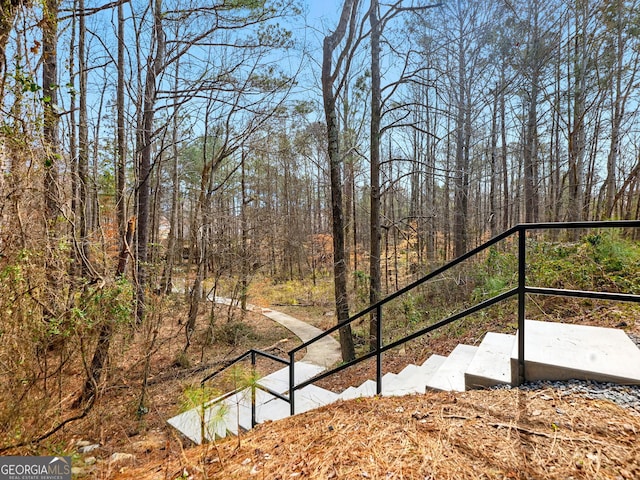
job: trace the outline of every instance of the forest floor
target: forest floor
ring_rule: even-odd
[[[224,305],[216,308],[217,342],[207,345],[204,341],[209,312],[204,312],[188,355],[183,357],[185,312],[178,301],[168,310],[157,334],[143,415],[136,415],[142,380],[142,360],[145,354],[141,339],[129,338],[114,346],[111,372],[99,399],[86,417],[70,424],[32,452],[19,449],[4,454],[72,454],[75,478],[156,480],[163,479],[202,479],[377,478],[381,479],[552,478],[640,478],[640,413],[608,402],[563,395],[553,390],[530,392],[514,390],[453,393],[435,392],[404,397],[360,399],[342,402],[277,422],[270,422],[240,436],[203,446],[193,446],[166,423],[167,419],[189,407],[189,391],[196,391],[204,375],[250,348],[267,349],[280,356],[300,343],[291,333],[263,316],[249,312],[241,319]],[[445,335],[419,341],[385,355],[385,371],[398,372],[408,363],[422,362],[430,353],[447,353],[459,342],[475,343],[485,333],[470,327],[453,340]],[[273,307],[324,329],[336,322],[326,305],[294,306],[277,305]],[[607,326],[624,326],[627,331],[640,336],[640,322],[623,310],[595,309],[586,323]],[[366,362],[318,384],[336,392],[372,377],[374,364]],[[585,322],[585,315],[577,310],[563,320]],[[274,370],[275,364],[260,363],[259,370]],[[216,386],[222,391],[232,385],[224,381]],[[514,320],[507,318],[502,323],[507,330]]]
[[[78,442],[100,444],[96,450],[75,456],[77,477],[104,479],[203,479],[376,478],[380,479],[499,478],[600,478],[623,479],[640,478],[640,412],[619,407],[607,401],[591,400],[550,390],[528,392],[516,390],[452,393],[438,392],[395,398],[369,398],[342,402],[277,422],[269,422],[248,433],[204,446],[193,446],[165,423],[182,408],[179,403],[189,385],[196,385],[204,374],[198,367],[180,368],[175,365],[175,342],[168,341],[166,352],[159,351],[154,362],[156,373],[150,380],[150,412],[138,421],[130,414],[136,391],[130,387],[105,395],[86,421],[79,422],[66,432],[67,450],[77,450]],[[226,360],[251,347],[268,348],[280,356],[299,342],[289,333],[261,315],[249,314],[245,321],[255,329],[252,335],[242,339],[242,345],[217,354],[204,363],[210,364]],[[319,384],[336,392],[372,377],[375,365],[366,362]],[[421,362],[428,353],[424,342],[418,342],[385,357],[385,371],[398,371],[411,362]],[[313,307],[276,307],[325,329],[335,320]],[[620,315],[602,310],[588,323],[609,326],[621,325]],[[451,350],[450,338],[430,338],[429,352]],[[471,328],[454,342],[474,342],[479,334]],[[626,331],[640,335],[640,322],[628,320]],[[179,326],[168,326],[164,336],[175,339]],[[128,378],[127,383],[135,384],[136,378]]]
[[[338,403],[276,422],[262,424],[240,438],[230,438],[218,443],[181,450],[176,442],[169,442],[166,448],[122,468],[112,478],[123,479],[283,479],[420,479],[640,479],[640,414],[605,401],[594,401],[572,396],[560,397],[552,390],[532,392],[511,391],[473,391],[461,393],[430,392],[423,395],[383,398],[365,398]]]

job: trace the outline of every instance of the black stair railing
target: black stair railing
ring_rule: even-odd
[[[285,365],[289,365],[289,361],[287,360],[263,351],[255,349],[251,349],[225,364],[225,365],[203,378],[201,382],[203,388],[206,382],[218,376],[225,371],[250,357],[252,370],[255,371],[258,357],[262,357]],[[289,402],[289,398],[255,382],[251,382],[251,424],[252,428],[256,426],[256,389],[262,390],[286,402]],[[242,385],[227,393],[209,402],[210,405],[219,403],[248,388]],[[202,427],[201,437],[204,442],[204,424]]]
[[[542,230],[577,230],[623,228],[640,228],[640,220],[629,221],[607,221],[540,223],[520,224],[509,229],[432,272],[352,316],[345,321],[335,325],[321,334],[289,351],[287,360],[266,354],[271,358],[289,366],[289,396],[281,395],[259,386],[258,387],[289,403],[291,415],[295,414],[295,392],[314,383],[371,358],[376,357],[376,394],[382,393],[382,357],[385,352],[510,298],[517,297],[518,334],[518,379],[520,383],[526,381],[525,360],[525,336],[526,294],[597,299],[640,303],[640,295],[563,289],[533,287],[526,284],[526,244],[527,232]],[[495,296],[390,343],[382,345],[383,308],[386,304],[411,291],[467,260],[478,255],[499,242],[517,235],[518,259],[517,287]],[[374,311],[377,319],[376,348],[349,362],[343,363],[297,384],[295,382],[295,357],[298,352]],[[255,386],[252,393],[252,416],[255,421]],[[216,376],[221,371],[217,371],[205,378],[202,383]],[[251,353],[247,352],[232,363],[240,361]],[[256,357],[252,357],[254,365]]]

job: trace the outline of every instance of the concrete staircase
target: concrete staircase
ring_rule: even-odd
[[[581,379],[624,384],[640,384],[640,350],[622,330],[527,320],[525,326],[525,370],[528,381]],[[517,336],[488,332],[479,346],[459,345],[446,357],[432,355],[421,365],[409,365],[397,374],[387,373],[382,378],[382,395],[393,396],[424,393],[426,389],[454,391],[517,383],[518,347]],[[172,418],[167,422],[197,444],[201,443],[203,434],[209,440],[251,429],[251,393],[248,388],[220,402],[213,401]],[[375,380],[368,380],[358,386],[349,387],[339,394],[311,385],[295,392],[297,414],[337,401],[372,396],[376,393]],[[277,420],[289,416],[289,403],[261,390],[256,390],[256,421]],[[277,393],[286,394],[288,389],[288,367],[261,378],[259,383]],[[325,368],[301,361],[295,364],[296,383],[302,382],[322,372]]]

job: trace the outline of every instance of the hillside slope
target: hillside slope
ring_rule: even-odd
[[[105,464],[101,474],[102,478],[129,479],[281,479],[299,478],[320,479],[344,478],[403,479],[552,478],[563,479],[574,478],[625,479],[640,478],[640,413],[632,409],[625,409],[607,401],[590,400],[548,389],[528,392],[518,390],[465,392],[456,394],[437,392],[405,397],[360,399],[339,403],[277,422],[263,424],[239,439],[231,438],[217,444],[181,450],[176,444],[155,452],[143,463],[136,462],[114,469]]]

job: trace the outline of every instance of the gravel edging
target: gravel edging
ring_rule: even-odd
[[[622,407],[631,409],[640,414],[640,385],[622,385],[613,383],[605,382],[574,380],[566,381],[545,381],[527,382],[522,385],[515,387],[507,385],[500,385],[493,388],[498,389],[519,389],[525,391],[534,391],[548,389],[556,390],[560,396],[575,395],[585,398],[596,400],[608,400]],[[626,332],[630,339],[640,348],[640,335]]]
[[[640,385],[620,385],[615,383],[575,380],[569,380],[567,381],[544,381],[528,382],[516,387],[505,385],[494,387],[496,389],[519,389],[525,391],[535,391],[539,390],[552,389],[558,392],[561,397],[571,395],[575,395],[594,400],[608,400],[624,408],[633,410],[640,414]]]

